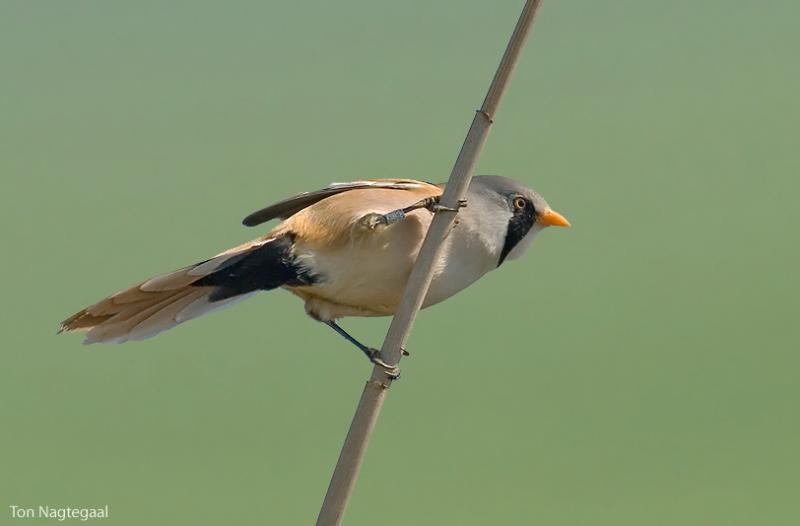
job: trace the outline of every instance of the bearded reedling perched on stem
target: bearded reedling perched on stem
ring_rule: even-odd
[[[304,299],[306,314],[328,325],[359,348],[374,363],[382,364],[377,351],[357,341],[335,322],[340,318],[350,316],[383,316],[394,315],[434,212],[442,208],[438,203],[444,186],[420,181],[395,179],[336,183],[318,191],[301,194],[251,214],[243,222],[250,227],[279,217],[285,220],[263,236],[206,260],[141,282],[76,313],[61,324],[61,332],[87,332],[85,343],[128,341],[146,339],[183,322],[245,299],[258,291],[283,288]],[[569,226],[567,219],[551,209],[541,196],[512,179],[496,176],[480,176],[473,179],[455,225],[445,241],[443,252],[423,306],[435,305],[462,290],[488,272],[523,254],[544,226]]]

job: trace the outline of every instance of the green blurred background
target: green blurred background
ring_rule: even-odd
[[[0,150],[3,289],[0,460],[0,524],[11,523],[9,506],[111,506],[110,524],[311,524],[317,511],[369,368],[361,356],[328,329],[304,317],[301,302],[283,292],[270,293],[139,344],[82,347],[78,336],[55,337],[56,323],[79,308],[144,277],[183,266],[262,233],[239,226],[242,216],[272,201],[332,182],[379,176],[446,180],[475,108],[479,105],[522,5],[521,1],[293,2],[17,1],[0,5]],[[597,1],[546,1],[477,170],[511,176],[532,185],[573,222],[574,229],[545,231],[528,255],[418,318],[401,382],[392,389],[366,459],[345,524],[794,525],[800,520],[800,388],[798,384],[798,247],[800,40],[796,2]],[[389,319],[352,319],[344,325],[373,345],[381,341]]]

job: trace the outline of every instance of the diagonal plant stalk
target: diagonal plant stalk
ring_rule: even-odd
[[[359,472],[370,437],[393,379],[383,367],[375,366],[362,394],[342,449],[317,520],[317,526],[336,526],[340,525]],[[476,113],[453,168],[441,200],[442,206],[457,210],[469,186],[476,161],[485,142],[498,106],[531,28],[542,0],[527,0],[481,108]],[[402,300],[391,324],[381,350],[381,356],[388,365],[397,366],[417,314],[422,305],[431,282],[434,266],[440,254],[442,243],[454,222],[457,212],[444,210],[435,214],[407,284]]]

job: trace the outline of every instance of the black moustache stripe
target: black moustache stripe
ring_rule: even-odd
[[[513,248],[525,237],[532,227],[536,220],[536,213],[531,203],[527,203],[527,206],[521,209],[515,209],[512,217],[509,222],[503,247],[498,264],[500,266]]]

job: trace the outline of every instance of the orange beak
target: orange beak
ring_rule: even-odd
[[[567,219],[563,216],[554,210],[549,209],[537,217],[537,223],[545,226],[552,226],[571,227],[571,225]]]

